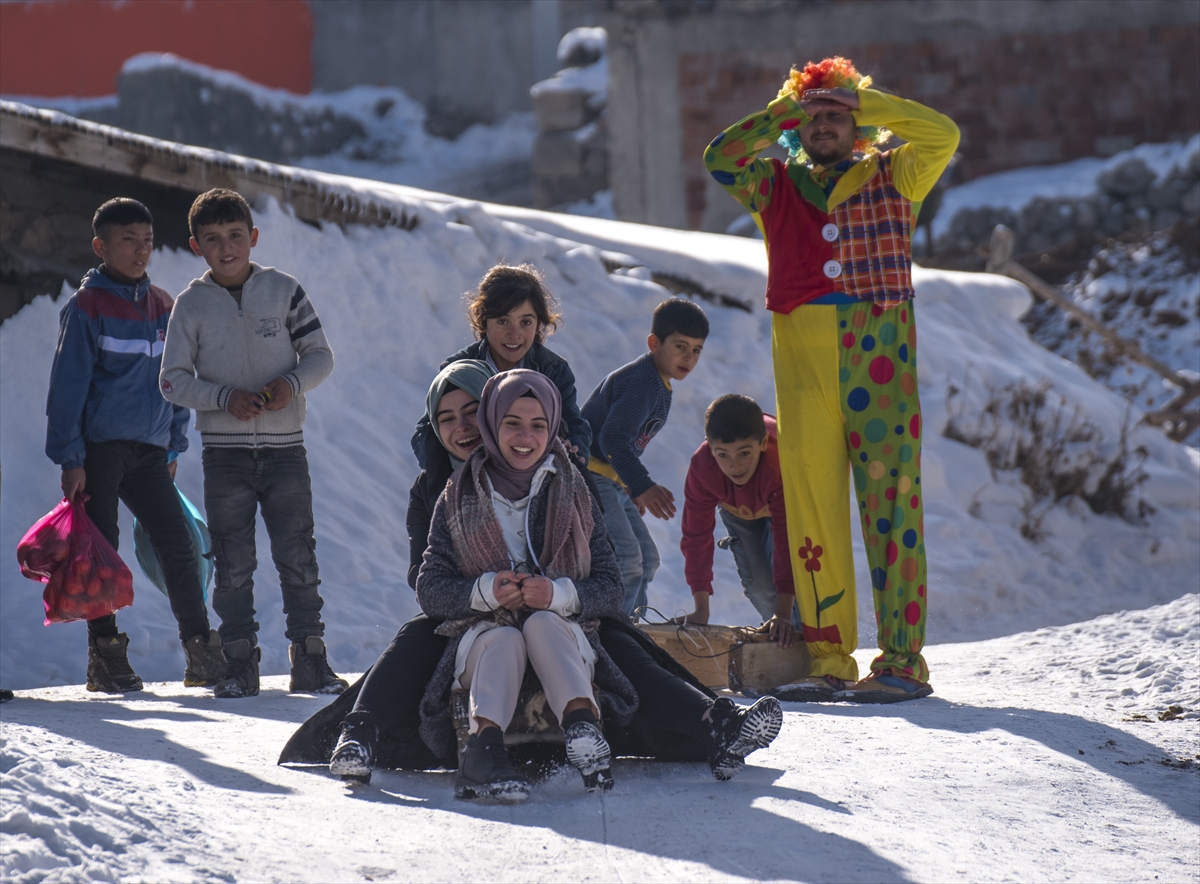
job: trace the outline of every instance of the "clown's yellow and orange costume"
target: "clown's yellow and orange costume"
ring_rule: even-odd
[[[796,593],[814,674],[856,681],[857,605],[850,530],[849,477],[852,473],[874,591],[880,653],[870,668],[928,683],[928,668],[923,657],[927,591],[920,464],[922,426],[916,379],[917,340],[912,297],[910,237],[916,210],[950,160],[958,144],[958,129],[950,119],[917,103],[872,90],[847,61],[837,57],[793,73],[777,100],[727,129],[705,149],[705,164],[714,178],[754,215],[767,243],[769,262],[766,307],[773,312],[773,349],[779,447]],[[794,132],[811,120],[798,102],[805,89],[840,87],[856,89],[860,108],[854,115],[861,134],[884,126],[908,143],[884,153],[871,149],[836,169],[807,164]],[[780,138],[794,149],[788,163],[755,157]]]

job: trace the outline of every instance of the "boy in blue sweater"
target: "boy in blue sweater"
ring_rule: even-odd
[[[624,611],[630,615],[647,604],[647,587],[660,563],[658,552],[642,518],[646,511],[663,520],[675,517],[674,494],[652,480],[640,460],[646,446],[665,424],[671,401],[671,380],[683,380],[695,368],[709,332],[709,323],[701,308],[689,300],[676,298],[661,303],[654,311],[647,354],[607,375],[587,400],[581,412],[593,431],[588,468],[593,472],[608,532],[618,559],[625,588]]]
[[[173,303],[169,294],[150,284],[146,271],[153,245],[153,220],[148,208],[133,199],[119,198],[106,202],[95,212],[93,250],[104,263],[89,272],[61,312],[59,337],[50,379],[46,454],[62,468],[61,487],[66,500],[85,499],[86,512],[115,550],[118,546],[118,500],[123,502],[145,527],[159,562],[187,660],[184,682],[190,686],[214,685],[225,673],[226,661],[217,632],[210,629],[195,552],[179,497],[173,485],[177,455],[187,449],[189,409],[171,406],[157,390],[166,329]],[[128,636],[118,632],[115,614],[88,621],[87,690],[116,693],[142,690],[142,682],[128,662]]]

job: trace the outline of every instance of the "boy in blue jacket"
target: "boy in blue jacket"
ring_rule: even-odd
[[[588,398],[581,412],[592,430],[589,464],[625,586],[624,611],[632,616],[647,603],[647,587],[660,563],[658,551],[641,516],[647,511],[660,519],[672,519],[676,511],[672,492],[652,480],[640,459],[647,445],[665,424],[672,398],[671,381],[685,379],[696,366],[710,327],[702,308],[687,299],[675,298],[659,303],[653,314],[651,332],[647,340],[649,352],[606,376]]]
[[[85,511],[114,548],[118,547],[118,499],[144,524],[161,567],[187,661],[184,682],[190,686],[212,686],[225,674],[226,662],[217,633],[210,628],[195,553],[181,503],[173,483],[177,455],[186,450],[189,409],[171,406],[158,391],[158,377],[172,298],[150,283],[146,270],[153,247],[153,219],[147,207],[132,199],[116,198],[101,205],[93,218],[93,249],[103,263],[87,275],[60,313],[60,331],[50,379],[46,454],[62,468],[61,487],[66,500],[85,500]],[[128,635],[118,632],[115,614],[88,621],[87,690],[116,693],[142,690],[142,681],[128,662]]]

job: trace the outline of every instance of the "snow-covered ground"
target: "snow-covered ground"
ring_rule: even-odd
[[[407,443],[437,363],[470,339],[462,297],[496,260],[537,263],[562,303],[566,323],[548,342],[573,365],[582,398],[611,370],[643,353],[650,312],[669,293],[649,278],[653,268],[755,305],[753,312],[709,306],[714,329],[696,373],[676,387],[670,421],[645,454],[652,476],[680,495],[689,454],[702,440],[703,409],[717,396],[733,390],[771,406],[770,319],[761,307],[765,262],[761,244],[746,239],[457,201],[366,181],[345,184],[404,204],[421,219],[417,230],[311,227],[270,203],[255,218],[262,232],[254,258],[298,275],[318,308],[338,360],[331,378],[311,394],[306,439],[312,466],[318,544],[331,660],[345,670],[366,668],[417,606],[406,584],[405,493],[417,471]],[[1148,451],[1140,494],[1154,509],[1142,522],[1096,515],[1075,499],[1053,508],[1041,521],[1048,536],[1035,545],[1019,533],[1029,494],[1009,475],[993,476],[981,451],[943,437],[949,387],[965,390],[953,401],[956,415],[982,409],[989,388],[1043,380],[1102,430],[1104,455],[1115,454],[1128,405],[1076,367],[1031,342],[1017,319],[1030,302],[1026,290],[1011,280],[989,275],[917,271],[925,425],[923,465],[930,572],[930,642],[990,638],[1045,624],[1066,624],[1115,610],[1170,601],[1195,585],[1200,568],[1200,468],[1195,450],[1173,445],[1152,429],[1134,428],[1128,443]],[[60,308],[46,296],[23,309],[0,327],[0,461],[5,465],[0,548],[13,549],[24,530],[56,503],[58,471],[43,455],[45,391]],[[82,682],[85,662],[83,624],[42,627],[38,585],[21,577],[11,556],[0,572],[0,662],[6,688]],[[138,602],[119,619],[132,638],[131,659],[144,678],[175,679],[182,661],[166,599],[138,575]],[[664,563],[650,591],[651,603],[667,612],[690,606],[676,524],[650,520]],[[279,601],[269,569],[265,532],[260,534],[259,615],[266,673],[287,671]],[[716,617],[727,622],[748,622],[754,614],[741,596],[730,556],[718,555]],[[199,258],[167,249],[156,252],[150,270],[155,282],[176,293],[205,268]],[[200,443],[193,432],[192,450],[180,459],[179,485],[201,507]],[[860,590],[862,634],[875,634],[869,593]],[[870,586],[861,553],[859,587]],[[131,535],[128,520],[121,529],[126,553]]]
[[[987,206],[1019,212],[1036,198],[1052,200],[1089,197],[1097,192],[1097,179],[1104,172],[1133,159],[1141,160],[1156,176],[1164,177],[1200,148],[1200,134],[1185,142],[1171,142],[1159,144],[1142,144],[1108,158],[1086,157],[1060,164],[1024,167],[980,177],[947,190],[931,227],[935,240],[947,231],[954,217],[959,211]]]
[[[135,606],[118,614],[147,693],[126,699],[86,695],[84,624],[41,626],[40,586],[21,577],[11,553],[0,568],[0,680],[19,695],[2,709],[3,876],[7,879],[471,879],[747,878],[858,879],[1196,879],[1200,793],[1195,772],[1159,764],[1197,755],[1199,635],[1196,590],[1200,568],[1200,454],[1143,427],[1131,429],[1127,444],[1145,447],[1144,519],[1096,515],[1077,496],[1047,509],[1037,543],[1021,534],[1030,491],[1012,474],[993,474],[982,451],[942,436],[947,420],[982,410],[990,390],[1044,382],[1100,431],[1093,453],[1111,458],[1139,413],[1080,369],[1031,341],[1019,321],[1030,295],[1008,278],[916,269],[924,417],[923,480],[930,573],[929,648],[936,697],[890,709],[790,706],[785,734],[731,786],[713,783],[701,766],[622,762],[616,793],[585,798],[570,775],[553,779],[525,809],[477,808],[453,803],[446,774],[381,774],[372,789],[349,797],[329,778],[272,766],[287,735],[324,700],[285,695],[286,645],[265,533],[259,533],[258,615],[267,691],[260,699],[231,705],[178,685],[183,662],[167,600],[137,573]],[[303,225],[273,202],[256,208],[261,235],[254,258],[297,275],[315,302],[338,360],[330,379],[310,395],[307,429],[330,659],[342,673],[364,670],[417,607],[408,586],[404,510],[416,468],[407,443],[438,361],[470,340],[462,297],[496,260],[542,267],[567,319],[548,344],[572,363],[583,398],[608,371],[642,354],[651,311],[669,292],[651,279],[671,277],[753,305],[752,311],[705,305],[714,326],[697,371],[675,387],[672,415],[644,458],[654,478],[680,494],[689,453],[702,441],[703,410],[720,393],[743,392],[771,406],[770,319],[761,306],[766,264],[761,242],[470,202],[380,183],[323,176],[327,184],[404,207],[420,221],[415,230]],[[44,296],[0,325],[0,462],[7,467],[0,509],[0,549],[13,550],[23,531],[57,501],[58,471],[43,455],[45,393],[60,306]],[[650,590],[651,603],[668,613],[689,607],[676,522],[650,521],[664,563]],[[717,557],[714,619],[731,624],[752,620],[728,554]],[[154,254],[150,276],[173,293],[204,269],[195,256],[163,249]],[[203,502],[198,436],[180,462],[179,487],[200,506]],[[859,539],[860,630],[868,646],[874,625]],[[1167,704],[1184,706],[1184,721],[1156,722]],[[129,553],[130,523],[124,516],[121,546]]]
[[[3,845],[0,880],[16,882],[105,880],[534,881],[800,880],[805,881],[1196,881],[1200,874],[1200,721],[1157,719],[1169,705],[1200,703],[1195,676],[1200,629],[1200,597],[1192,594],[1167,605],[977,643],[936,645],[928,650],[938,687],[933,698],[886,708],[787,703],[782,735],[730,783],[714,782],[705,765],[617,760],[613,792],[587,796],[573,770],[563,770],[535,788],[529,804],[515,808],[473,805],[452,799],[452,773],[376,772],[370,787],[349,789],[321,768],[279,768],[274,761],[291,731],[325,700],[286,693],[284,676],[268,678],[259,699],[233,703],[175,683],[158,683],[129,698],[97,698],[76,687],[40,689],[2,707]]]

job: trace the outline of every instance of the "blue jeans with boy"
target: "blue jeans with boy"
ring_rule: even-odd
[[[324,626],[320,613],[324,602],[319,594],[311,488],[306,452],[302,445],[283,448],[204,448],[203,455],[206,510],[216,568],[213,608],[222,620],[218,631],[224,644],[245,638],[256,646],[259,624],[255,620],[252,577],[257,566],[255,537],[257,510],[261,509],[281,587],[287,626],[285,634],[290,641],[301,642],[309,636],[323,636]]]
[[[647,605],[647,587],[660,565],[659,553],[635,504],[624,487],[609,477],[593,473],[598,498],[604,512],[604,520],[620,568],[625,590],[623,609],[631,617],[636,609]]]
[[[720,507],[720,517],[730,535],[718,544],[728,549],[733,555],[745,595],[764,621],[774,616],[777,596],[773,572],[774,546],[770,518],[762,518],[750,520],[743,519]],[[793,602],[792,611],[792,621],[799,629],[800,623],[797,607]]]

